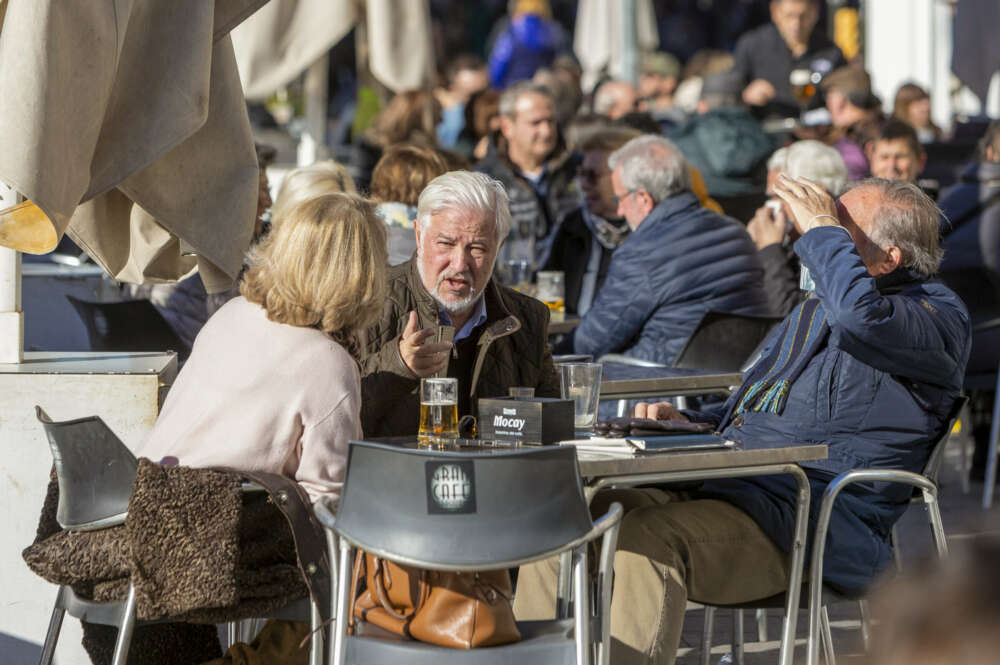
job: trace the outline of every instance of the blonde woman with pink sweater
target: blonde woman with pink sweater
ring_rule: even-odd
[[[250,267],[240,288],[241,296],[230,301],[211,317],[196,339],[190,357],[172,387],[150,436],[138,454],[161,463],[199,467],[220,466],[285,474],[299,482],[313,500],[324,495],[337,497],[342,487],[348,440],[362,437],[360,418],[360,378],[356,355],[355,334],[372,324],[380,313],[386,293],[386,243],[384,226],[370,202],[354,194],[337,193],[313,197],[293,206],[251,255]]]

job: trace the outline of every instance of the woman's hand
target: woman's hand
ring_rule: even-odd
[[[805,178],[791,178],[784,174],[780,174],[774,185],[775,194],[786,203],[791,211],[794,225],[800,234],[804,234],[809,230],[817,226],[830,225],[839,225],[839,219],[837,213],[836,201],[822,186]]]
[[[675,408],[674,405],[668,402],[651,403],[639,402],[634,406],[634,417],[639,418],[646,418],[656,420],[675,420],[688,421],[689,419]]]

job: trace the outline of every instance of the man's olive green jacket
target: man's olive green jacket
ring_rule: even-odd
[[[439,316],[436,303],[423,285],[414,259],[389,269],[388,295],[380,320],[361,335],[362,391],[362,423],[365,437],[416,435],[419,415],[419,380],[404,364],[398,350],[399,337],[406,327],[410,310],[417,310],[420,329],[439,326]],[[537,300],[500,285],[491,279],[485,290],[487,321],[481,326],[472,373],[471,400],[474,410],[477,398],[506,396],[511,386],[535,386],[537,396],[559,397],[559,382],[548,343],[549,310]]]

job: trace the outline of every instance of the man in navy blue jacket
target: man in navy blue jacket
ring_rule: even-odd
[[[820,494],[838,473],[856,468],[922,469],[960,393],[971,337],[968,311],[953,292],[931,279],[941,260],[937,231],[939,210],[914,184],[872,178],[858,184],[836,202],[817,184],[782,176],[775,190],[790,206],[801,235],[794,249],[817,283],[815,294],[799,305],[769,337],[759,361],[749,370],[740,388],[722,405],[707,412],[679,412],[667,403],[637,405],[636,416],[712,422],[725,438],[741,441],[746,448],[780,447],[793,443],[828,445],[828,460],[803,464],[810,482],[815,516]],[[595,499],[595,509],[614,499],[626,506],[616,555],[611,617],[612,663],[673,663],[687,599],[716,604],[754,601],[786,590],[795,508],[795,483],[778,476],[707,481],[698,492],[682,497],[651,489],[612,491]],[[890,562],[889,530],[908,504],[910,487],[879,484],[857,485],[841,494],[834,508],[824,560],[824,581],[847,592],[863,590]],[[522,571],[516,608],[520,618],[530,618],[553,598],[550,568],[541,565]]]
[[[736,221],[702,207],[690,187],[690,172],[683,156],[672,142],[660,136],[644,135],[631,140],[608,158],[619,213],[633,230],[629,237],[615,250],[601,292],[574,332],[556,347],[556,352],[600,355],[616,353],[670,365],[703,315],[709,311],[769,316],[770,312],[763,286],[763,270],[754,245],[744,227]]]

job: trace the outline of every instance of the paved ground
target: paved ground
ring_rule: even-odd
[[[959,470],[961,446],[970,444],[959,436],[952,436],[941,473],[941,493],[940,500],[946,533],[951,545],[975,535],[988,532],[1000,535],[1000,504],[986,512],[981,509],[983,485],[974,483],[969,494],[963,493]],[[830,606],[831,625],[838,664],[860,664],[862,651],[858,607],[856,603],[842,603]],[[754,612],[749,610],[744,613],[745,662],[749,665],[776,664],[781,624],[781,610],[768,610],[768,642],[757,642],[757,628]],[[924,509],[913,505],[900,521],[899,530],[903,563],[933,553],[933,546]],[[695,665],[700,662],[704,610],[692,607],[688,611],[677,663],[684,665]],[[716,611],[712,656],[710,662],[714,665],[728,652],[732,634],[732,612],[727,610]],[[805,662],[806,612],[799,614],[796,662]]]

